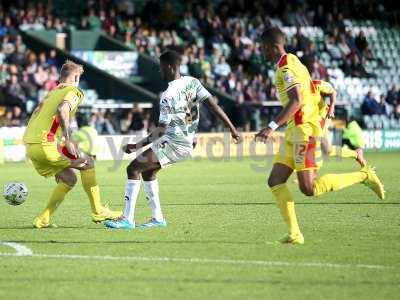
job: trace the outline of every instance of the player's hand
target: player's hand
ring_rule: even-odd
[[[231,135],[234,143],[237,144],[241,143],[242,141],[242,137],[237,130],[233,130],[232,132],[231,130]]]
[[[137,148],[136,144],[127,144],[122,147],[122,148],[125,153],[129,154],[137,150]]]
[[[65,141],[65,145],[64,145],[67,149],[69,154],[70,154],[76,157],[77,158],[81,157],[80,156],[78,149],[76,145],[72,140],[68,139],[66,140]]]
[[[255,136],[255,140],[258,141],[264,142],[265,143],[270,137],[273,131],[271,128],[267,127],[268,128],[264,128],[258,132]]]
[[[327,117],[331,119],[335,117],[335,108],[332,104],[332,106],[330,106],[328,110]]]

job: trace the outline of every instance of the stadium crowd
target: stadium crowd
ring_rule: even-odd
[[[346,26],[346,17],[359,18],[361,10],[363,18],[377,18],[376,11],[383,11],[381,2],[362,3],[358,1],[346,1],[347,5],[340,8],[341,1],[317,4],[312,1],[297,1],[292,4],[285,4],[278,0],[246,1],[225,0],[208,2],[197,1],[147,1],[140,14],[135,13],[134,3],[127,1],[100,0],[87,2],[87,9],[83,13],[77,25],[79,29],[102,29],[110,35],[142,53],[157,57],[165,48],[174,48],[183,54],[182,72],[202,79],[202,81],[231,95],[237,102],[237,122],[245,129],[250,129],[250,120],[258,117],[262,102],[278,100],[275,88],[267,71],[270,67],[264,62],[257,38],[267,25],[287,25],[297,27],[296,33],[289,37],[288,51],[298,53],[314,78],[329,80],[328,70],[318,57],[319,46],[303,34],[301,26],[319,26],[324,32],[323,48],[335,60],[346,75],[357,77],[374,77],[364,66],[366,60],[376,60],[383,66],[383,61],[376,59],[366,36],[361,30],[356,37]],[[18,30],[37,29],[54,29],[59,32],[64,32],[69,24],[49,5],[21,1],[14,5],[0,8],[0,63],[0,105],[3,124],[22,124],[44,91],[49,90],[56,85],[57,65],[55,50],[48,53],[35,53],[25,48]],[[366,95],[361,109],[364,114],[389,114],[399,117],[400,105],[398,88],[394,87],[385,95]],[[94,115],[104,130],[109,133],[125,131],[124,125],[103,121],[120,118],[109,113],[99,112]],[[137,115],[134,110],[123,119],[129,120],[131,114]],[[182,7],[176,8],[178,2]],[[385,15],[378,15],[383,19]]]
[[[251,3],[244,1],[217,1],[213,4],[205,2],[201,4],[195,1],[185,2],[179,13],[172,1],[167,1],[162,4],[158,1],[148,1],[141,15],[135,15],[132,8],[128,14],[124,6],[115,6],[109,1],[100,1],[88,9],[88,13],[82,17],[81,22],[85,29],[100,28],[116,39],[120,39],[127,45],[145,54],[158,57],[164,49],[171,48],[180,51],[183,55],[182,73],[189,74],[218,89],[229,94],[236,100],[237,108],[236,122],[246,130],[250,130],[250,120],[254,118],[265,101],[274,101],[278,100],[272,78],[267,76],[266,65],[257,38],[266,26],[275,25],[297,26],[296,34],[289,37],[288,51],[298,54],[309,69],[313,78],[329,80],[328,70],[319,58],[317,45],[303,34],[301,26],[319,26],[324,32],[324,38],[322,42],[322,50],[327,51],[346,76],[369,78],[377,76],[365,69],[365,61],[376,60],[380,66],[384,66],[384,62],[374,56],[365,33],[361,31],[356,35],[346,27],[346,18],[350,16],[357,17],[357,10],[351,8],[363,9],[369,17],[375,18],[373,11],[382,11],[382,4],[370,2],[366,7],[356,7],[357,3],[350,0],[346,9],[339,10],[340,1],[333,1],[332,6],[320,4],[308,5],[306,1],[300,1],[294,5],[285,5],[284,9],[279,1],[256,1]],[[396,103],[385,102],[385,95],[378,95],[378,101],[373,101],[386,108],[379,113],[398,116]],[[366,111],[363,103],[362,112]]]

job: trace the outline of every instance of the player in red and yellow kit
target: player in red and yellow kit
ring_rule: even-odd
[[[295,55],[286,53],[285,48],[285,36],[279,28],[272,27],[265,30],[262,36],[262,45],[264,54],[267,60],[277,62],[276,79],[276,85],[283,108],[276,118],[268,126],[255,135],[258,140],[267,141],[276,129],[286,124],[285,140],[281,145],[279,152],[275,158],[273,167],[268,180],[268,184],[275,197],[283,217],[288,227],[288,233],[281,241],[282,243],[303,244],[304,238],[299,227],[294,207],[294,200],[285,183],[294,171],[296,171],[300,189],[302,193],[308,196],[319,196],[327,192],[334,191],[359,183],[364,183],[374,191],[380,199],[384,199],[384,193],[383,186],[372,167],[367,166],[356,172],[340,174],[327,174],[316,178],[316,172],[321,165],[321,153],[319,145],[322,130],[320,124],[321,119],[318,104],[321,95],[317,93],[308,71]]]
[[[361,167],[364,167],[367,163],[363,155],[362,148],[358,148],[354,150],[351,149],[347,146],[339,146],[331,145],[329,135],[329,127],[331,123],[331,119],[335,116],[335,110],[336,98],[337,92],[330,83],[322,80],[312,80],[317,95],[321,95],[318,103],[318,107],[321,120],[320,121],[322,130],[321,149],[323,154],[328,156],[335,157],[333,156],[344,158],[354,158],[359,163]],[[329,105],[325,101],[325,97],[329,97]]]
[[[34,221],[34,227],[39,228],[50,227],[50,217],[76,183],[77,179],[73,169],[80,170],[82,183],[90,201],[92,212],[92,220],[96,222],[117,218],[121,212],[113,212],[101,204],[99,187],[96,180],[93,158],[81,156],[71,138],[70,125],[70,120],[75,114],[84,97],[83,92],[78,88],[80,77],[83,72],[83,67],[68,60],[62,67],[60,73],[60,83],[54,90],[50,91],[32,114],[26,129],[23,140],[26,145],[27,155],[40,175],[47,177],[55,177],[57,184],[50,197],[47,207]]]

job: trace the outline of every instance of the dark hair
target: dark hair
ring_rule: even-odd
[[[161,54],[160,57],[160,62],[175,66],[179,66],[181,63],[181,55],[177,52],[173,50],[167,50]]]
[[[265,29],[261,36],[261,41],[265,43],[266,42],[272,43],[275,44],[284,44],[285,42],[285,35],[282,31],[282,30],[277,27],[270,27]]]

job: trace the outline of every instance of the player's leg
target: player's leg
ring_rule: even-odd
[[[321,140],[321,149],[324,156],[332,156],[333,150],[332,146],[327,138],[323,137]]]
[[[362,167],[364,167],[367,163],[363,155],[363,152],[361,148],[360,148],[353,150],[346,146],[342,146],[332,145],[329,150],[328,154],[330,157],[351,158],[355,159],[360,165]],[[325,154],[323,147],[322,149]]]
[[[364,183],[369,187],[382,199],[384,198],[384,193],[383,186],[373,168],[366,166],[356,172],[336,174],[326,174],[320,177],[316,177],[316,171],[319,167],[317,151],[318,153],[318,145],[314,139],[310,138],[306,145],[300,144],[297,148],[306,150],[304,151],[298,152],[295,160],[296,162],[296,170],[300,189],[303,194],[307,196],[319,196],[327,192],[339,190],[358,183]]]
[[[127,168],[127,180],[125,190],[125,207],[122,216],[118,220],[106,222],[105,225],[110,228],[114,228],[131,229],[135,227],[134,217],[135,207],[137,199],[140,189],[141,181],[140,177],[143,172],[150,172],[159,170],[161,167],[157,157],[151,148],[145,151],[129,164]]]
[[[101,201],[100,190],[99,186],[97,182],[95,168],[95,163],[93,157],[85,157],[71,161],[71,167],[76,169],[80,171],[82,185],[88,197],[91,206],[92,216],[92,220],[95,222],[100,222],[105,220],[116,219],[121,215],[121,211],[113,211],[104,206]]]
[[[143,228],[152,227],[166,227],[167,225],[162,213],[159,195],[159,185],[157,180],[156,175],[159,170],[158,168],[157,170],[153,170],[147,171],[142,172],[143,185],[146,198],[150,207],[152,211],[152,217],[149,221],[145,223],[139,226]]]
[[[329,126],[328,120],[324,123],[322,128],[323,134],[321,141],[321,149],[324,156],[334,157],[347,158],[353,158],[359,163],[361,167],[364,167],[367,163],[363,155],[362,149],[358,149],[351,147],[344,147],[331,144],[330,140],[331,140],[328,128]]]
[[[52,215],[57,208],[62,202],[65,198],[66,194],[74,187],[77,181],[76,175],[72,169],[68,168],[61,171],[55,175],[55,180],[56,178],[57,185],[54,189],[49,199],[47,206],[41,214],[35,218],[33,225],[37,228],[44,228],[50,226],[50,219]]]
[[[342,157],[346,157],[355,158],[362,168],[363,167],[367,165],[367,161],[364,157],[362,148],[355,146],[347,139],[342,139],[342,144],[341,151]]]
[[[285,142],[281,144],[279,152],[276,156],[274,164],[268,180],[268,184],[276,200],[282,216],[288,227],[288,234],[280,241],[283,243],[287,243],[300,244],[304,243],[304,239],[299,228],[295,211],[294,199],[289,190],[286,183],[293,171],[293,159],[291,154],[292,144]]]

